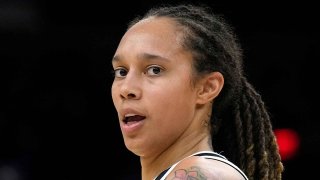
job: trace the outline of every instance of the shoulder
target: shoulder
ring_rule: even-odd
[[[174,167],[174,168],[168,175],[166,179],[197,179],[220,180],[245,180],[245,179],[239,171],[234,167],[227,163],[225,163],[229,161],[219,161],[219,157],[218,159],[209,159],[202,157],[197,156],[193,156],[183,160],[178,164]]]

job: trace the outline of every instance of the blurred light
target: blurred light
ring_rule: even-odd
[[[300,145],[300,138],[298,134],[295,130],[287,128],[283,128],[281,129],[275,129],[274,131],[277,141],[279,148],[279,152],[282,160],[287,160],[291,159],[296,155]]]

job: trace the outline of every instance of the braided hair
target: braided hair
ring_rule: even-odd
[[[142,18],[138,17],[129,24],[129,28],[140,20],[152,17],[167,17],[173,19],[182,32],[182,46],[187,50],[191,51],[194,59],[193,66],[197,75],[201,75],[212,72],[219,72],[223,75],[225,83],[223,88],[218,97],[214,100],[211,119],[210,119],[212,138],[212,142],[215,151],[224,152],[228,158],[245,172],[249,179],[255,179],[264,180],[273,179],[280,180],[283,169],[275,136],[273,132],[270,118],[265,105],[260,96],[254,88],[248,81],[243,73],[242,50],[235,34],[231,26],[227,24],[223,17],[213,13],[209,6],[186,4],[181,4],[174,6],[165,5],[150,9]]]

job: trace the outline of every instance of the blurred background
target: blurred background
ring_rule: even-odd
[[[139,159],[124,147],[115,110],[112,103],[110,89],[112,83],[110,62],[117,45],[126,28],[126,24],[137,15],[141,15],[151,6],[165,2],[175,3],[180,1],[140,0],[125,2],[80,1],[0,0],[0,71],[1,75],[0,94],[0,180],[54,180],[111,179],[139,179],[140,173]],[[271,114],[273,126],[277,136],[281,154],[285,168],[283,179],[291,179],[299,177],[307,179],[318,175],[316,163],[320,160],[320,124],[318,114],[318,66],[320,48],[318,7],[306,1],[285,3],[275,2],[253,2],[211,1],[201,1],[210,5],[216,12],[223,15],[233,25],[244,49],[245,70],[249,80],[262,95]],[[200,1],[188,1],[198,3]]]

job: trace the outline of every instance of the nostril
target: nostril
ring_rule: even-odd
[[[136,95],[133,93],[130,93],[126,94],[120,94],[121,98],[124,99],[132,99],[136,98]]]
[[[131,93],[130,93],[126,96],[129,98],[135,98],[136,97],[135,94]]]

